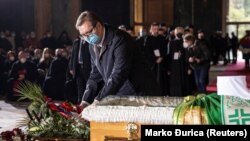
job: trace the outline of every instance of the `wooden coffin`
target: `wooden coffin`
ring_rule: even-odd
[[[118,97],[112,96],[106,98],[99,103],[95,105],[91,105],[84,109],[82,116],[86,120],[90,121],[90,141],[113,141],[140,140],[140,128],[141,124],[173,124],[173,120],[172,118],[174,109],[177,105],[183,101],[183,98],[177,97],[136,97],[132,96],[126,97]]]

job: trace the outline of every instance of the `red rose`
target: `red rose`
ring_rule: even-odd
[[[48,102],[52,100],[52,99],[46,96],[44,96],[45,101]]]
[[[54,104],[56,103],[50,102],[48,102],[48,104],[49,108],[53,111],[58,111],[58,107]]]
[[[60,104],[61,107],[67,111],[69,112],[74,110],[73,109],[72,105],[66,102],[64,102]]]
[[[82,110],[78,104],[76,107],[76,111],[79,115],[82,111]]]

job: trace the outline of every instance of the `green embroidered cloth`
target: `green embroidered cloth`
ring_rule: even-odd
[[[196,96],[188,96],[184,98],[184,102],[183,102],[176,107],[173,116],[174,124],[182,124],[180,125],[187,124],[201,124],[218,125],[222,124],[221,119],[221,113],[220,96],[215,93],[211,93],[213,94],[204,95],[206,94],[200,94]]]
[[[250,100],[246,100],[238,97],[230,96],[221,96],[221,107],[222,119],[222,123],[226,125],[245,125],[250,124]]]

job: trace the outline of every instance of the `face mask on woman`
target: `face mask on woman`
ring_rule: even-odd
[[[189,46],[190,45],[186,42],[183,42],[183,46],[184,48],[188,48]]]
[[[9,59],[10,61],[14,61],[15,59],[15,57],[14,56],[10,56]]]
[[[50,54],[49,56],[49,53],[46,53],[44,54],[45,58],[49,58]]]
[[[25,63],[27,59],[25,58],[21,58],[20,61],[21,63]]]

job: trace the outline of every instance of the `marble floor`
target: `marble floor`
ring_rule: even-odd
[[[26,102],[9,102],[11,103],[5,102],[2,98],[0,101],[0,132],[7,130],[10,130],[18,126],[21,121],[26,117],[26,113],[25,110],[28,105],[28,103]]]

